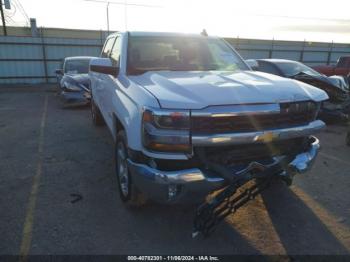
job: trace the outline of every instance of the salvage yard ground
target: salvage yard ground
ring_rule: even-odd
[[[0,254],[104,254],[282,254],[350,254],[350,148],[345,146],[346,127],[330,126],[319,135],[323,148],[311,172],[296,177],[293,187],[273,187],[241,209],[224,223],[208,238],[191,239],[191,235],[194,207],[151,205],[136,211],[129,211],[123,207],[118,195],[112,160],[113,150],[112,139],[106,127],[97,128],[92,125],[88,108],[62,109],[55,93],[51,87],[0,88],[0,237]]]

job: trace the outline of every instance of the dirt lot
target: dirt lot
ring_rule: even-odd
[[[190,207],[151,205],[134,212],[127,211],[119,200],[112,163],[112,139],[105,127],[97,128],[92,125],[88,108],[74,109],[61,109],[56,93],[35,88],[31,89],[0,89],[0,233],[0,254],[96,254],[274,254],[350,254],[350,148],[344,145],[346,127],[332,126],[319,135],[323,148],[312,172],[297,177],[292,187],[274,187],[244,207],[222,224],[212,236],[206,239],[191,239],[191,231],[194,209]],[[70,194],[82,195],[82,200],[73,203],[75,196]]]

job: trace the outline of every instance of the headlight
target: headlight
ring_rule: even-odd
[[[145,109],[143,113],[142,123],[143,141],[144,147],[152,151],[169,152],[178,152],[187,153],[191,151],[190,136],[190,115],[189,111],[181,111],[155,110]]]
[[[81,87],[80,87],[76,84],[70,83],[66,83],[65,86],[67,90],[68,88],[68,91],[80,91],[82,90]]]

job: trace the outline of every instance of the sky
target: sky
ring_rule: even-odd
[[[168,31],[192,33],[200,33],[204,27],[209,34],[225,37],[233,37],[263,39],[300,40],[313,41],[350,43],[350,0],[334,0],[330,1],[302,0],[221,0],[108,0],[112,2],[125,3],[130,5],[114,4],[109,4],[110,31],[134,30],[141,31]],[[13,6],[12,10],[6,10],[9,24],[22,25],[26,23],[25,16],[19,5],[19,1],[28,17],[35,17],[39,27],[48,27],[107,30],[107,4],[82,0],[11,0]]]

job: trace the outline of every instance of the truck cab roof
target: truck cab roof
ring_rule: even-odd
[[[121,32],[117,32],[110,35],[111,36],[119,34],[128,34],[131,36],[146,36],[157,37],[161,36],[168,37],[196,37],[203,38],[207,37],[212,38],[209,36],[204,36],[199,33],[197,34],[193,33],[189,33],[171,32],[165,32],[147,31],[125,31]]]

